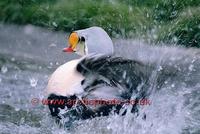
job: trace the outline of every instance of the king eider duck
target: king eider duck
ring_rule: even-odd
[[[92,118],[98,116],[107,116],[112,110],[116,113],[120,113],[120,109],[122,109],[124,105],[125,100],[130,100],[134,93],[136,97],[133,99],[139,99],[145,97],[144,89],[148,86],[148,76],[150,75],[150,71],[148,71],[147,66],[137,61],[135,61],[113,56],[113,45],[112,41],[106,32],[102,28],[98,27],[91,27],[91,28],[75,31],[71,33],[68,40],[70,45],[62,51],[67,52],[75,52],[83,56],[79,59],[73,60],[66,63],[57,68],[55,72],[51,76],[48,83],[46,92],[49,100],[61,99],[65,100],[65,104],[60,105],[48,103],[51,115],[59,119],[64,118],[69,118],[69,120],[80,119],[85,119]],[[112,100],[114,99],[120,100],[120,103],[108,104],[106,103],[98,105],[99,104],[87,105],[85,100]],[[137,106],[133,105],[132,112],[137,112]],[[125,109],[122,113],[123,114],[127,113]],[[74,103],[67,103],[73,100]],[[139,89],[139,85],[141,88]]]

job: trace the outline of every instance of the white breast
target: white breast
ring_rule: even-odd
[[[84,78],[78,71],[77,73],[76,67],[80,59],[76,60],[73,60],[62,65],[58,68],[56,70],[51,76],[48,83],[46,92],[48,95],[52,93],[56,94],[57,95],[68,96],[81,93],[84,90],[81,87],[81,82]]]

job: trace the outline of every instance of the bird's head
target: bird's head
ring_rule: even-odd
[[[82,56],[84,55],[93,54],[99,54],[112,55],[114,50],[112,41],[108,35],[105,31],[105,30],[99,27],[91,27],[86,29],[74,31],[69,35],[68,42],[68,47],[63,49],[64,52],[74,52]]]

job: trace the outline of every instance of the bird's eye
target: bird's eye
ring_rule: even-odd
[[[75,49],[76,45],[78,44],[79,40],[78,34],[75,32],[74,32],[70,34],[69,39],[69,43],[72,49]]]
[[[82,38],[81,36],[80,41],[85,42],[85,38],[83,36]]]

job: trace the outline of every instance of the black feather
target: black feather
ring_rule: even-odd
[[[82,59],[77,66],[77,71],[79,72],[87,78],[93,76],[94,76],[95,80],[91,83],[86,86],[86,89],[90,87],[90,88],[102,83],[107,84],[107,86],[117,87],[120,86],[125,89],[125,93],[124,91],[120,96],[126,99],[130,99],[131,95],[132,95],[133,91],[137,93],[137,92],[136,88],[142,83],[147,83],[150,73],[149,68],[150,67],[145,65],[140,62],[127,59],[124,59],[120,57],[106,56],[98,55],[94,55],[96,56],[89,56]],[[105,79],[107,80],[105,82],[104,78]]]

